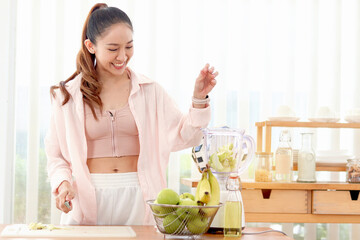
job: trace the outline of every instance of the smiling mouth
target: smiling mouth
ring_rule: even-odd
[[[113,63],[114,66],[118,68],[120,68],[125,65],[125,62],[124,62],[120,64]]]

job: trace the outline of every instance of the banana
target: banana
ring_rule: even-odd
[[[210,203],[211,195],[209,191],[208,191],[204,191],[200,198],[200,201],[207,204],[209,201]]]
[[[211,206],[218,205],[220,202],[220,187],[218,182],[216,178],[212,173],[210,170],[208,171],[211,195],[211,199],[210,200],[206,205],[207,206]],[[206,208],[202,209],[205,215],[206,216],[208,217],[214,215],[216,211],[216,208]]]
[[[210,201],[211,197],[211,188],[210,183],[207,177],[207,171],[205,171],[202,173],[202,177],[198,184],[197,189],[195,200],[198,201],[198,200],[204,203],[208,203]]]
[[[210,202],[207,203],[207,205],[218,205],[220,202],[220,186],[217,179],[209,169],[208,176],[209,174],[209,181],[211,188],[211,198]]]
[[[195,201],[199,202],[200,200],[200,184],[199,184],[201,180],[198,182],[198,184],[196,190],[195,197]]]

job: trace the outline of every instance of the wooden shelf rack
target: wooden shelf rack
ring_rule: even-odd
[[[244,205],[246,222],[269,222],[312,223],[360,223],[360,183],[334,182],[299,183],[297,182],[284,183],[278,182],[264,182],[242,181],[242,194]],[[256,122],[257,132],[257,143],[256,152],[262,152],[271,153],[271,133],[273,127],[310,128],[347,128],[360,129],[360,123],[334,123],[312,122],[292,122],[272,121]],[[316,171],[346,171],[346,163],[332,163],[316,162]],[[192,187],[196,187],[199,179],[183,178],[180,183]],[[295,162],[293,170],[297,171],[297,165]]]

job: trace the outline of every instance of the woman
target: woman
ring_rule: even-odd
[[[56,207],[62,211],[61,224],[114,225],[154,224],[150,208],[146,204],[146,200],[156,198],[156,194],[166,186],[166,169],[170,152],[179,150],[197,145],[202,137],[200,127],[206,127],[210,120],[210,111],[208,94],[216,84],[217,72],[207,64],[201,71],[195,83],[192,106],[187,114],[181,114],[174,102],[158,84],[145,77],[134,72],[127,65],[133,55],[132,23],[126,14],[118,8],[109,7],[105,4],[96,4],[91,10],[84,25],[82,36],[82,45],[77,57],[77,70],[70,78],[51,88],[52,100],[52,115],[50,127],[45,142],[48,161],[48,172],[53,194],[56,196]]]

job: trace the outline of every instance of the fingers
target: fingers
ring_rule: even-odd
[[[212,73],[213,77],[216,78],[217,77],[219,73],[217,71],[214,73]]]
[[[55,199],[56,201],[56,207],[60,210],[66,213],[67,213],[72,210],[72,204],[71,200],[75,197],[75,195],[74,191],[70,188],[61,189],[63,190],[57,195]]]
[[[205,77],[206,76],[208,72],[209,64],[206,64],[203,69],[201,69],[200,75],[204,76]]]
[[[63,196],[58,195],[55,199],[56,201],[56,207],[61,211],[67,213],[71,210],[67,208],[65,204],[65,197]]]
[[[206,64],[201,71],[201,72],[205,73],[209,72],[210,65],[207,63]],[[213,68],[212,66],[211,68]]]
[[[217,82],[216,79],[214,79],[209,83],[214,87],[215,86]]]
[[[67,201],[71,201],[73,198],[74,200],[75,194],[73,191],[69,191],[67,195],[66,196],[65,200]]]
[[[214,67],[212,66],[213,67],[209,68],[208,72],[211,73],[215,72],[214,71]]]
[[[212,66],[211,68],[208,63],[203,67],[205,68],[201,69],[200,75],[204,78],[208,77],[213,78],[214,78],[218,75],[218,71],[214,72],[215,70],[216,69]]]
[[[207,71],[210,66],[207,62],[203,69],[205,71]]]
[[[69,213],[67,212],[71,211],[72,207],[70,206],[72,206],[71,202],[66,201],[68,202],[65,205],[65,201],[66,202],[64,197],[59,197],[61,196],[57,197],[56,202],[56,207],[61,211],[65,213]],[[66,206],[67,204],[69,207],[69,208]]]

